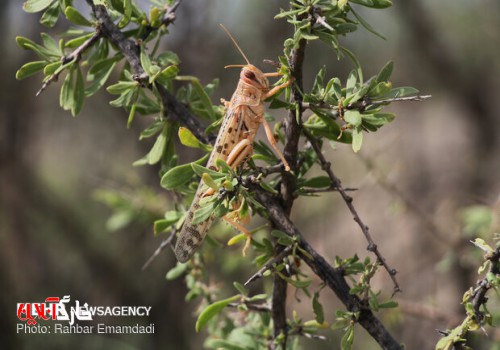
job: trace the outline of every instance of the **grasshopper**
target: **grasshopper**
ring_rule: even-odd
[[[232,67],[242,68],[238,84],[229,103],[226,103],[227,110],[206,167],[217,171],[216,163],[217,159],[222,159],[233,169],[245,164],[253,152],[253,141],[261,124],[263,123],[268,140],[284,165],[286,171],[291,170],[281,151],[277,148],[275,139],[272,131],[264,116],[265,109],[264,100],[290,85],[291,80],[270,89],[268,77],[280,76],[280,72],[265,73],[250,63],[236,41],[225,27],[221,25],[245,60],[247,64],[226,66],[225,68]],[[193,224],[194,212],[200,208],[200,199],[214,194],[214,190],[206,186],[201,180],[192,203],[178,237],[175,248],[175,254],[178,262],[187,262],[202,244],[204,238],[215,218],[213,215],[199,223]],[[241,225],[226,218],[228,222],[247,235],[247,247],[250,240],[250,233]]]

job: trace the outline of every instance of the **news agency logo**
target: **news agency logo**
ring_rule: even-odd
[[[94,333],[94,326],[97,333],[154,333],[154,323],[147,326],[139,325],[110,326],[103,324],[81,326],[75,321],[92,321],[97,317],[146,317],[150,316],[151,306],[91,306],[87,303],[82,304],[76,299],[73,306],[69,306],[71,296],[67,295],[62,298],[56,297],[47,297],[44,302],[35,303],[31,302],[17,304],[17,317],[21,321],[26,323],[17,323],[17,333],[51,333],[51,329],[56,333]],[[67,321],[67,323],[53,323],[54,329],[49,324],[40,324],[51,320],[58,322],[63,321]]]

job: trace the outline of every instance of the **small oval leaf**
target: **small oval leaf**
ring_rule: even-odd
[[[39,12],[51,5],[54,0],[28,0],[22,4],[24,5],[22,6],[24,11],[30,13],[34,13]]]
[[[34,62],[29,62],[22,66],[16,73],[16,79],[20,80],[35,74],[40,71],[44,69],[48,62],[44,61],[32,61]]]
[[[73,7],[72,6],[68,6],[65,10],[65,15],[69,21],[70,20],[73,24],[84,26],[92,26],[91,22],[89,21]]]
[[[197,333],[205,326],[207,322],[222,311],[226,307],[231,303],[237,301],[242,297],[239,295],[235,295],[235,296],[222,300],[216,302],[207,306],[200,314],[197,320],[195,328]]]

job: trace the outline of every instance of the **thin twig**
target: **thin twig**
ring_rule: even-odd
[[[297,195],[302,194],[314,194],[319,193],[334,192],[338,191],[338,188],[334,186],[328,186],[330,187],[320,188],[310,188],[304,187],[297,191],[296,192]],[[344,191],[349,192],[357,191],[359,189],[355,188],[344,188]]]
[[[286,248],[272,258],[260,269],[247,280],[244,284],[246,286],[256,280],[263,277],[263,274],[277,264],[279,264],[285,257],[289,255],[292,249],[292,246],[287,246]]]
[[[388,99],[378,100],[365,99],[348,105],[344,109],[357,109],[361,108],[365,109],[372,106],[378,106],[392,103],[393,102],[405,102],[412,101],[417,102],[422,101],[428,99],[432,97],[432,95],[413,95],[415,96],[396,97]],[[338,105],[332,105],[325,102],[314,103],[304,102],[303,101],[302,106],[305,109],[317,108],[322,109],[327,109],[333,111],[338,111],[339,107]]]
[[[171,6],[167,7],[167,10],[164,15],[162,19],[162,24],[165,26],[167,26],[175,21],[176,17],[176,15],[175,13],[182,0],[176,0]]]
[[[267,313],[271,311],[271,307],[269,304],[265,303],[258,303],[246,301],[243,301],[243,303],[249,310],[261,312],[265,312]],[[240,307],[242,303],[229,303],[228,306],[236,308]]]
[[[351,213],[355,222],[358,224],[368,243],[367,249],[375,254],[380,264],[385,268],[393,282],[394,286],[394,290],[393,295],[401,290],[395,276],[397,272],[396,270],[389,267],[385,259],[379,251],[377,246],[371,236],[368,226],[364,224],[353,204],[353,199],[349,196],[344,188],[343,188],[339,179],[334,173],[332,169],[331,164],[327,161],[322,153],[321,149],[315,138],[305,128],[303,132],[311,144],[316,153],[321,164],[322,169],[327,173],[334,187],[338,190]]]
[[[61,58],[61,65],[65,65],[71,62],[77,63],[81,58],[83,53],[101,38],[101,32],[97,26],[95,33],[88,39],[78,47],[74,51],[68,55]],[[58,80],[60,73],[64,70],[60,70],[48,77],[43,84],[36,94],[36,96],[39,96],[52,82],[56,82]]]
[[[171,246],[171,244],[176,234],[176,230],[174,228],[169,236],[169,237],[162,241],[160,245],[151,256],[144,264],[142,267],[143,272],[154,260],[155,260],[166,247]]]

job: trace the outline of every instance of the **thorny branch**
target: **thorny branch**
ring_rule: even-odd
[[[292,94],[291,103],[296,104],[299,116],[296,115],[295,110],[290,110],[284,120],[285,130],[285,144],[283,153],[285,158],[291,166],[292,171],[297,170],[297,165],[298,147],[300,138],[301,122],[302,84],[302,71],[304,59],[306,43],[306,39],[301,39],[298,44],[297,48],[293,49],[289,58],[289,64],[292,76],[296,80],[292,86]],[[286,308],[287,282],[275,273],[274,280],[272,302],[272,315],[274,327],[274,338],[282,337],[281,344],[282,348],[286,348],[288,332],[286,320]],[[290,214],[295,199],[296,183],[296,177],[290,172],[282,172],[280,194],[281,200],[281,204],[287,214]],[[275,254],[279,256],[284,247],[279,244],[275,243]]]
[[[321,149],[316,140],[308,131],[304,129],[303,132],[311,144],[317,155],[323,169],[328,175],[334,187],[338,190],[351,213],[355,222],[358,224],[365,237],[368,242],[368,246],[367,249],[375,254],[379,262],[386,270],[392,279],[394,286],[394,294],[401,291],[400,287],[395,277],[397,270],[390,268],[385,259],[379,251],[377,246],[371,236],[368,226],[364,224],[352,202],[354,201],[347,193],[345,189],[343,188],[339,179],[334,173],[329,162],[325,158],[321,151]]]
[[[477,282],[477,287],[473,290],[472,297],[472,302],[476,318],[479,324],[484,321],[484,313],[480,310],[482,305],[486,304],[487,300],[486,294],[493,286],[486,277]],[[500,276],[500,247],[497,247],[496,250],[486,255],[485,259],[490,261],[490,273],[496,276]]]
[[[484,257],[485,262],[489,262],[489,268],[485,277],[478,281],[476,288],[470,288],[464,296],[464,303],[466,307],[467,315],[463,321],[456,327],[452,330],[443,331],[439,330],[437,331],[444,336],[440,341],[440,343],[444,341],[447,349],[453,347],[453,349],[470,349],[465,344],[464,340],[469,332],[480,327],[484,330],[482,327],[485,323],[491,323],[492,317],[485,305],[488,301],[487,292],[491,289],[498,289],[498,279],[500,275],[500,246],[491,251],[488,250]],[[472,305],[472,311],[467,306],[467,305]]]

